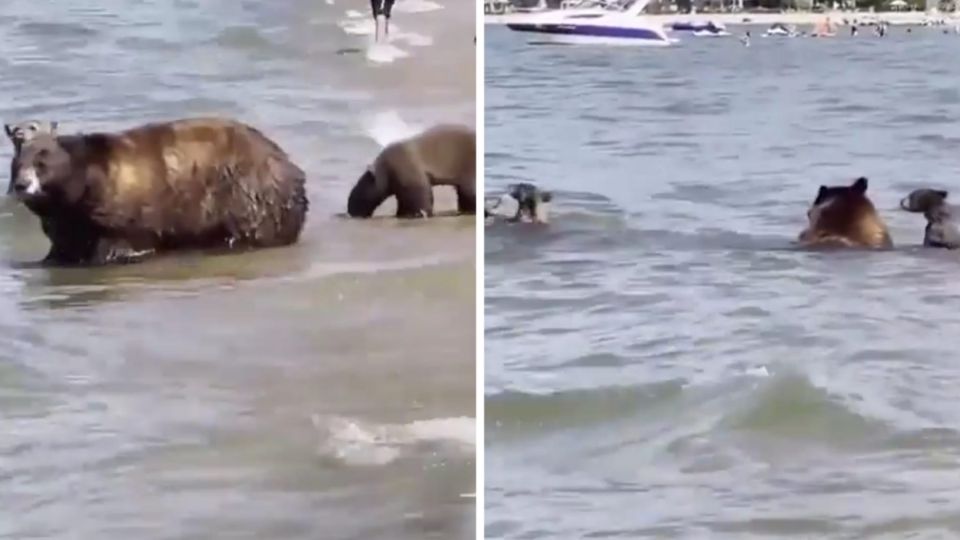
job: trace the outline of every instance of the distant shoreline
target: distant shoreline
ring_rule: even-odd
[[[649,18],[662,21],[666,25],[679,22],[690,23],[704,23],[711,21],[731,25],[754,25],[769,26],[775,23],[802,25],[811,25],[819,23],[828,17],[835,24],[839,24],[846,20],[881,20],[894,25],[920,25],[931,19],[944,19],[951,23],[960,22],[960,17],[952,13],[929,14],[924,12],[837,12],[820,13],[806,12],[757,13],[737,13],[655,14],[645,15]],[[529,17],[530,13],[513,13],[504,15],[484,15],[484,24],[503,25],[515,20]]]

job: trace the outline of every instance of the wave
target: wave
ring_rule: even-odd
[[[488,434],[500,436],[539,434],[601,424],[631,417],[655,404],[674,400],[681,395],[683,388],[682,381],[666,381],[658,383],[612,387],[566,390],[544,393],[537,393],[509,390],[487,395],[485,401],[485,414]]]
[[[782,441],[790,440],[811,443],[821,443],[833,446],[861,442],[886,433],[886,423],[879,419],[865,416],[852,407],[847,396],[832,393],[827,389],[816,386],[806,375],[789,371],[768,378],[745,397],[741,405],[728,411],[715,429]]]

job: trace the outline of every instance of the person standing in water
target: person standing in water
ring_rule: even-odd
[[[389,22],[394,0],[371,0],[371,5],[372,13],[375,23],[375,42],[386,41],[389,31]],[[382,37],[380,31],[380,18],[383,17],[383,32]]]

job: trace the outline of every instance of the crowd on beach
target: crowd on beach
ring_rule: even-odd
[[[830,17],[826,17],[821,21],[816,23],[810,31],[799,30],[795,24],[788,25],[781,23],[774,23],[762,36],[767,37],[781,36],[786,37],[816,37],[825,38],[838,36],[840,27],[847,27],[851,37],[856,37],[863,31],[868,31],[875,37],[884,37],[890,32],[891,24],[887,21],[871,19],[864,20],[852,19],[842,19],[838,25]],[[751,32],[747,29],[740,38],[741,42],[746,46],[750,45]],[[953,25],[952,30],[944,28],[943,33],[955,32],[960,35],[960,21]],[[912,26],[907,26],[905,32],[909,34],[913,31]]]

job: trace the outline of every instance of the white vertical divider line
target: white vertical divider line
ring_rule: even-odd
[[[485,428],[484,389],[485,360],[484,353],[484,313],[485,309],[484,296],[484,220],[481,208],[477,208],[476,220],[476,336],[476,443],[475,468],[476,540],[484,538],[484,511],[485,503],[484,484]],[[483,0],[475,0],[476,24],[475,84],[477,148],[477,197],[483,207],[485,187],[485,160],[484,69],[485,65],[484,58],[485,44],[484,31]]]

